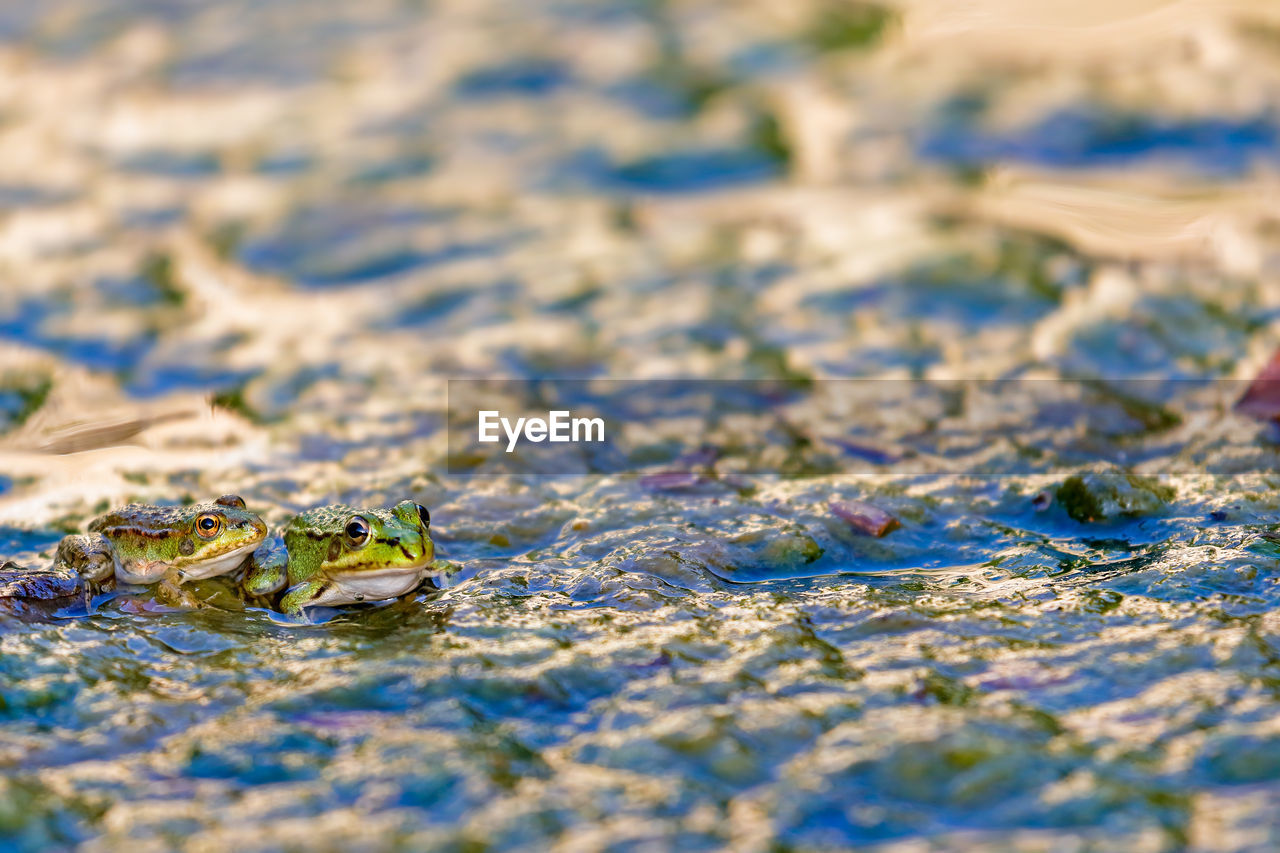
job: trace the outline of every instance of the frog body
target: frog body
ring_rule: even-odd
[[[113,579],[125,584],[158,584],[157,599],[164,603],[187,607],[200,605],[191,594],[179,588],[184,581],[205,579],[233,571],[244,563],[267,535],[266,525],[258,515],[249,511],[241,497],[226,494],[213,502],[173,507],[133,504],[109,512],[89,523],[89,533],[63,537],[55,557],[55,567],[72,569],[88,584],[101,584]]]
[[[341,505],[324,506],[302,512],[285,526],[280,537],[268,541],[254,555],[244,581],[244,590],[253,597],[269,598],[284,590],[279,609],[296,616],[306,608],[386,600],[408,593],[428,577],[448,570],[448,565],[435,560],[427,509],[407,499],[390,509],[359,509]]]

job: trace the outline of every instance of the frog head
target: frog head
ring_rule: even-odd
[[[308,606],[342,604],[393,598],[412,589],[429,573],[434,559],[434,546],[429,533],[430,514],[424,507],[406,499],[390,509],[357,509],[345,506],[320,507],[300,514],[285,528],[284,539],[288,554],[288,581],[293,587],[282,604],[286,610],[295,611]]]
[[[90,524],[89,530],[100,534],[109,542],[118,580],[144,584],[157,582],[168,572],[175,572],[179,580],[200,579],[227,573],[239,567],[266,536],[267,527],[258,515],[248,510],[242,497],[226,494],[212,502],[173,507],[133,504],[103,515]]]

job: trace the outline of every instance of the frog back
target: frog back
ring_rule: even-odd
[[[156,562],[173,562],[191,551],[194,546],[182,547],[190,522],[190,510],[186,508],[168,507],[138,504],[131,504],[101,515],[89,524],[88,531],[100,534],[110,542],[119,560],[125,563],[138,559]]]
[[[358,510],[344,505],[331,505],[310,509],[296,516],[285,526],[282,535],[288,554],[288,576],[290,584],[306,581],[321,573],[324,562],[334,560],[342,551],[342,531],[346,521]]]

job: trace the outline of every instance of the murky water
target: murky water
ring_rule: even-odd
[[[8,618],[0,628],[0,846],[22,849],[742,849],[1268,850],[1280,837],[1280,547],[1262,538],[1280,509],[1274,436],[1228,407],[1277,346],[1280,14],[1260,3],[1123,1],[1090,4],[729,2],[49,2],[0,10],[0,556],[42,565],[60,538],[110,504],[240,494],[274,524],[318,502],[388,505],[408,496],[430,507],[440,553],[462,567],[450,588],[300,626],[245,608],[224,580],[198,586],[213,608],[161,614],[126,596],[105,601],[93,617]],[[446,378],[760,379],[790,390],[779,406],[698,432],[675,420],[579,477],[453,459],[446,436]],[[849,378],[1017,381],[908,402],[841,398]],[[860,534],[832,508],[854,500],[893,514],[901,526],[881,538]],[[1138,398],[1095,380],[1155,379]],[[1033,406],[1020,390],[1033,380],[1057,389]]]

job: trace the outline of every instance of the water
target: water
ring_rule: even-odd
[[[1271,96],[1280,19],[1257,5],[1109,2],[1038,11],[1023,5],[646,2],[90,3],[56,0],[0,14],[4,132],[0,139],[0,555],[42,565],[61,537],[110,504],[240,494],[274,524],[315,503],[427,504],[440,553],[461,566],[449,588],[300,625],[245,606],[221,579],[196,587],[213,608],[166,614],[125,595],[42,619],[0,619],[0,846],[22,849],[261,849],[1210,850],[1274,848],[1280,795],[1280,548],[1264,538],[1279,510],[1274,435],[1229,408],[1274,349],[1276,118]],[[445,380],[464,377],[755,380],[734,393],[747,410],[705,426],[663,416],[607,453],[482,460],[450,454]],[[831,506],[866,501],[902,523],[881,539],[855,532]],[[896,379],[869,397],[831,379]],[[622,395],[608,412],[639,411],[644,395]],[[1002,380],[957,391],[931,381]]]

